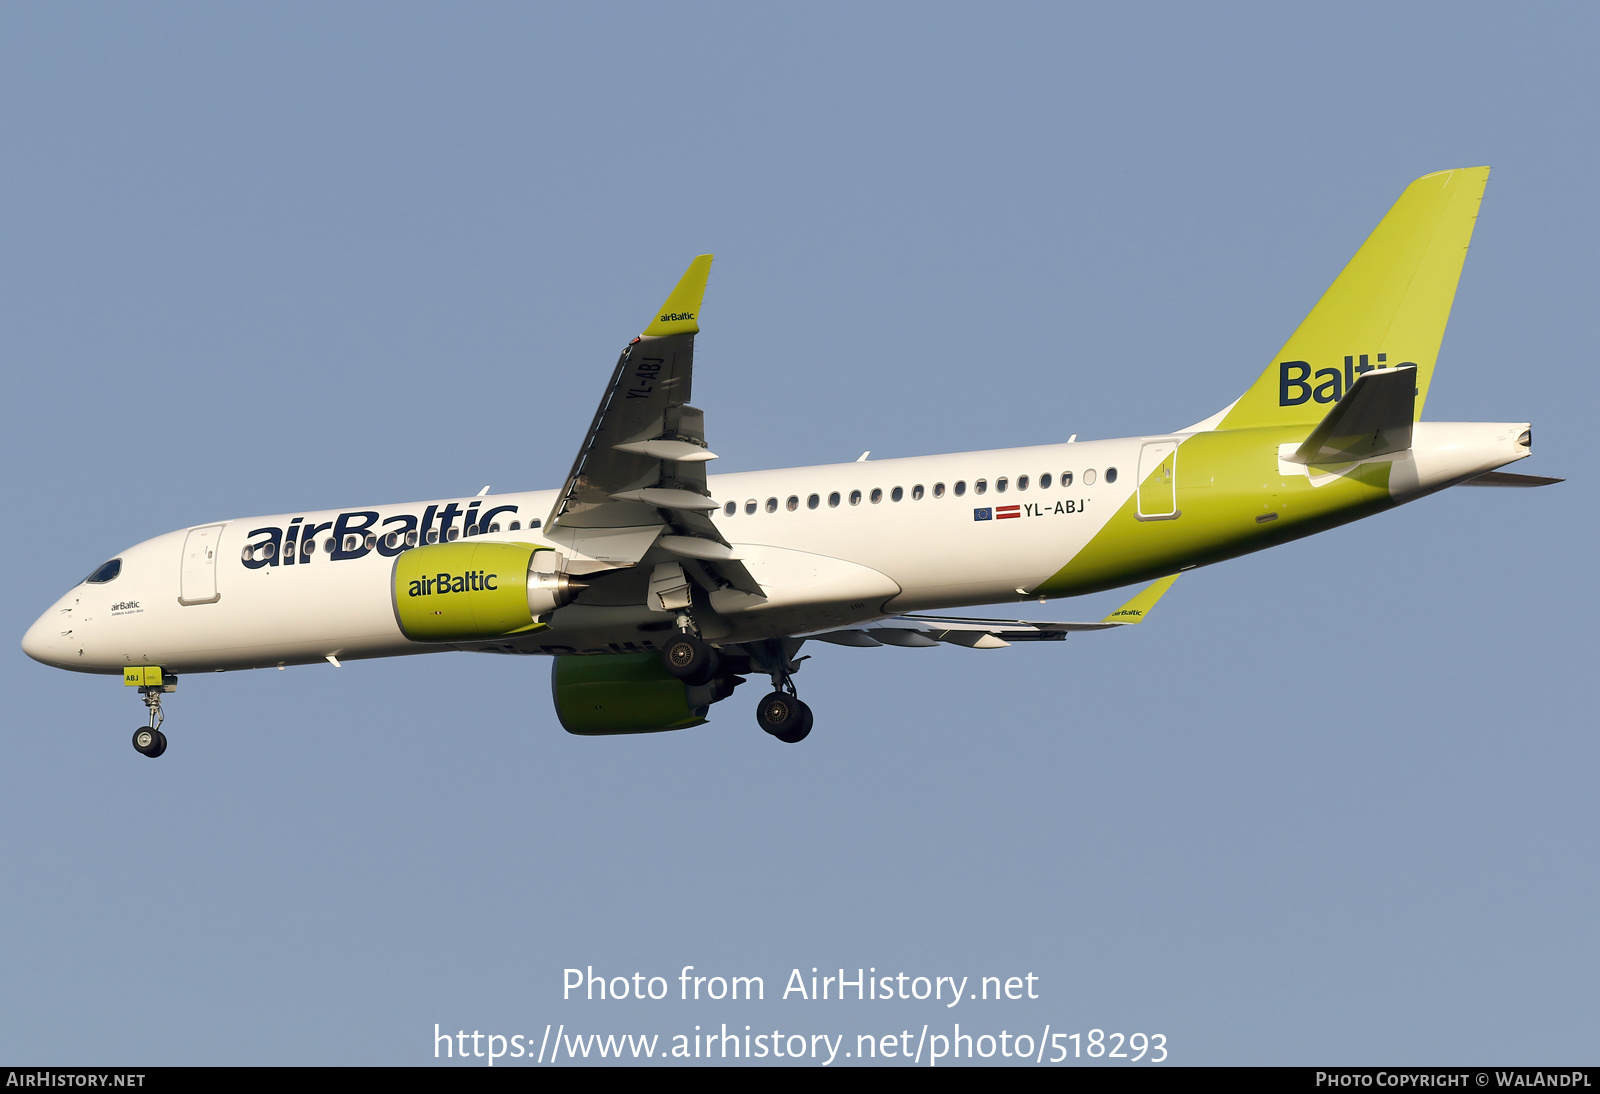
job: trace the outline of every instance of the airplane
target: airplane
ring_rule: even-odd
[[[198,523],[134,545],[100,566],[41,615],[21,642],[28,656],[59,669],[122,676],[148,709],[132,743],[147,758],[165,753],[162,701],[182,675],[460,650],[551,657],[554,710],[567,732],[598,736],[695,727],[752,674],[768,676],[773,690],[756,706],[759,727],[786,744],[806,738],[814,718],[793,684],[802,645],[996,648],[1139,623],[1179,574],[1352,522],[1455,485],[1532,487],[1564,480],[1496,470],[1532,454],[1529,423],[1451,423],[1420,420],[1489,168],[1436,171],[1412,182],[1254,384],[1219,412],[1176,432],[1005,449],[710,476],[705,416],[691,404],[694,342],[712,255],[695,258],[652,321],[624,347],[571,469],[560,488]],[[1132,599],[1098,623],[1055,623],[928,614],[978,605],[1071,597],[1149,581]]]

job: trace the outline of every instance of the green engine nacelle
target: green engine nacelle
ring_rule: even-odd
[[[398,625],[405,637],[418,642],[454,642],[496,639],[533,633],[547,626],[538,618],[570,601],[571,591],[565,575],[536,571],[535,555],[549,549],[527,543],[467,541],[424,546],[402,552],[395,559],[392,586],[393,604]],[[555,560],[553,552],[544,557]]]
[[[566,655],[553,656],[552,689],[557,716],[567,732],[580,735],[602,735],[653,732],[681,729],[705,723],[708,706],[691,706],[690,689],[684,682],[668,673],[654,652],[628,654]]]

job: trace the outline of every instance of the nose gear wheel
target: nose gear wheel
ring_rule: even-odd
[[[133,747],[144,756],[151,758],[157,758],[163,754],[167,747],[167,740],[160,730],[149,727],[139,727],[133,734]]]

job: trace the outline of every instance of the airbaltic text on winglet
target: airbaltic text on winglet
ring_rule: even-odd
[[[663,322],[672,322],[679,321],[692,320],[696,317],[694,313],[665,313],[658,316],[658,321]]]

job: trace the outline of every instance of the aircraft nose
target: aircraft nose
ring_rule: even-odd
[[[35,621],[25,634],[21,643],[23,651],[34,660],[55,667],[64,667],[70,658],[68,647],[74,638],[71,632],[73,624],[64,616],[61,606],[57,605],[48,610]]]

